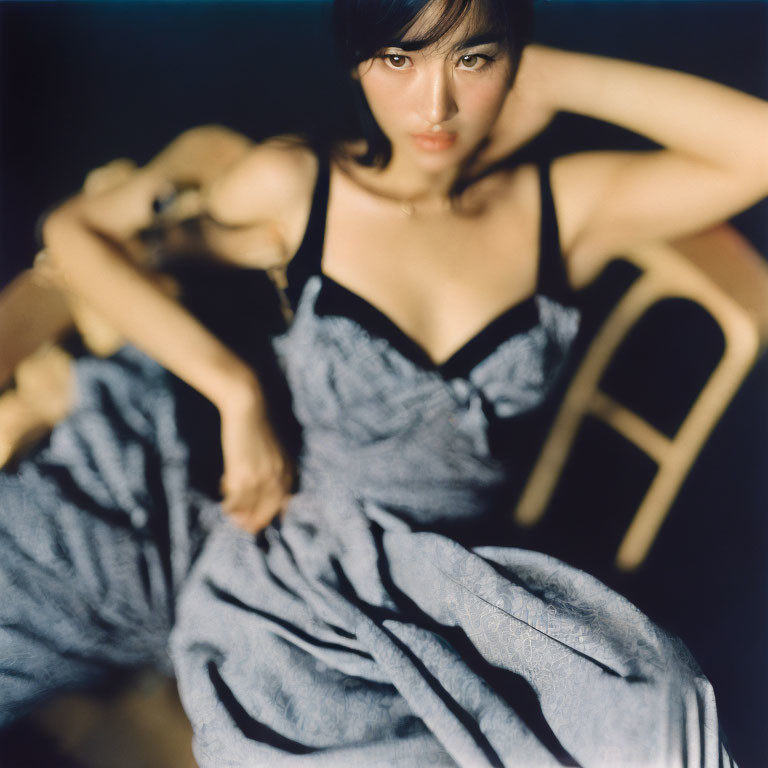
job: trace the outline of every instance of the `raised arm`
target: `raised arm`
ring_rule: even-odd
[[[642,152],[588,152],[561,158],[553,163],[552,178],[564,251],[571,256],[573,281],[590,271],[591,262],[636,242],[679,237],[727,219],[768,195],[768,103],[727,87],[690,75],[640,64],[534,46],[525,51],[516,96],[531,112],[545,114],[562,110],[585,115],[616,124],[652,139],[664,149]]]
[[[278,167],[290,176],[291,164],[267,151],[255,149],[239,135],[216,127],[199,129],[184,134],[146,166],[117,187],[97,196],[77,195],[50,215],[43,228],[46,248],[65,289],[103,315],[126,338],[207,397],[221,412],[225,503],[245,527],[256,529],[266,524],[282,503],[290,484],[287,465],[268,421],[263,395],[254,371],[171,297],[159,290],[127,255],[126,245],[155,221],[153,202],[168,197],[178,185],[194,185],[201,190],[200,198],[237,228],[218,227],[209,216],[204,231],[211,236],[212,246],[224,259],[231,253],[248,254],[240,260],[264,268],[284,260],[291,243],[282,237],[283,222],[275,214],[289,203],[273,193],[267,201],[265,191],[260,194],[259,172],[266,178],[268,169],[276,176]],[[242,183],[242,165],[251,170],[248,204],[236,203],[231,189]]]

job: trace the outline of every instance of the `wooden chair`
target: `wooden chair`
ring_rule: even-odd
[[[192,730],[178,698],[175,682],[151,671],[136,675],[128,687],[116,694],[99,696],[80,694],[63,695],[34,714],[33,722],[53,743],[60,754],[86,766],[108,766],[112,768],[197,768],[192,752]]]
[[[615,563],[620,570],[634,570],[644,561],[686,477],[708,437],[768,341],[768,264],[732,226],[725,225],[671,244],[645,245],[621,256],[638,267],[642,273],[614,307],[591,342],[573,378],[516,509],[515,521],[522,526],[533,526],[542,518],[562,472],[585,415],[599,418],[649,456],[659,467],[620,545]],[[599,383],[618,347],[652,306],[668,298],[689,299],[704,308],[721,328],[725,342],[723,355],[701,389],[674,437],[670,438],[635,413],[600,390]]]

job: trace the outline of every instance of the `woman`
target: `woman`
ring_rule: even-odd
[[[711,690],[684,649],[601,583],[544,555],[496,546],[500,503],[516,480],[502,450],[515,438],[516,419],[541,403],[577,329],[569,285],[579,286],[604,256],[638,240],[678,236],[724,218],[768,193],[767,108],[761,102],[688,76],[532,46],[521,56],[531,20],[526,2],[338,3],[335,16],[341,50],[365,98],[363,138],[323,155],[291,139],[264,142],[203,186],[201,230],[208,246],[222,258],[285,273],[295,320],[276,343],[304,433],[294,496],[289,462],[276,437],[259,382],[249,367],[123,259],[121,245],[154,221],[153,209],[171,212],[189,158],[171,152],[104,196],[75,198],[47,219],[46,247],[67,288],[103,312],[128,338],[215,403],[221,416],[225,506],[240,529],[218,519],[215,503],[191,491],[185,455],[162,372],[130,350],[112,367],[82,372],[80,409],[56,432],[50,449],[2,487],[10,512],[3,516],[3,562],[11,598],[4,606],[3,699],[9,716],[51,690],[96,679],[106,667],[161,660],[172,625],[171,654],[201,765],[663,765],[728,763]],[[548,168],[492,166],[562,109],[592,115],[646,134],[666,148],[646,154],[598,153],[560,158]]]

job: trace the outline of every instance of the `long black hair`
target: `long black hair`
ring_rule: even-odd
[[[334,0],[333,21],[336,50],[341,65],[349,74],[362,62],[370,59],[387,46],[403,39],[427,6],[434,2],[442,3],[442,11],[437,22],[415,41],[416,47],[425,47],[434,43],[453,30],[466,18],[474,18],[476,26],[482,24],[483,30],[494,34],[497,40],[508,48],[512,59],[512,78],[516,72],[524,47],[531,39],[533,32],[533,0]],[[370,110],[359,82],[355,82],[352,86],[360,137],[366,140],[366,154],[355,158],[362,165],[385,167],[391,158],[391,144],[379,127]],[[414,46],[414,41],[409,41],[409,48]]]

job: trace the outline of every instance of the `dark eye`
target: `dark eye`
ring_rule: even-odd
[[[478,71],[484,69],[496,60],[496,56],[492,54],[476,53],[474,54],[467,54],[460,57],[458,65],[460,69],[471,71]]]
[[[407,56],[400,54],[388,54],[383,57],[388,64],[388,65],[396,69],[403,69],[409,66],[410,61]]]

